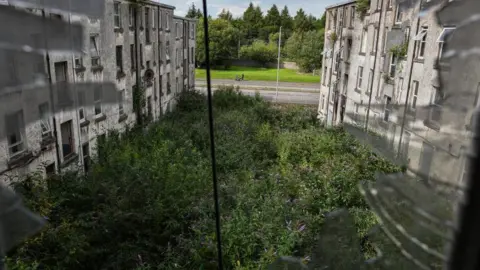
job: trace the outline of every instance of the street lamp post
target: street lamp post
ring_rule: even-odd
[[[279,36],[278,49],[278,55],[277,70],[277,74],[276,91],[275,102],[277,102],[278,95],[279,77],[280,62],[281,46],[281,39],[282,27],[280,26]]]

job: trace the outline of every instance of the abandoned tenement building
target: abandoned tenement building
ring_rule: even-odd
[[[98,18],[67,13],[51,13],[42,9],[15,8],[20,11],[35,15],[44,20],[59,20],[72,27],[67,31],[76,32],[75,24],[83,26],[83,54],[47,54],[29,55],[26,62],[19,51],[14,53],[2,49],[0,59],[6,70],[1,74],[0,109],[1,140],[0,145],[0,181],[14,181],[19,177],[35,171],[45,174],[55,173],[73,168],[89,169],[89,161],[95,153],[97,140],[104,138],[108,129],[121,131],[135,123],[137,116],[134,109],[134,88],[138,81],[144,90],[143,96],[145,105],[140,111],[151,120],[158,120],[164,114],[174,108],[176,96],[183,91],[194,88],[194,72],[196,20],[174,16],[175,7],[151,1],[143,1],[141,5],[128,1],[104,0],[104,13]],[[43,74],[50,79],[50,85],[32,88],[22,86],[25,76],[35,72]],[[72,34],[70,46],[75,47],[75,38]],[[67,102],[61,96],[64,91],[68,95]],[[35,65],[28,64],[36,57],[38,61]],[[96,82],[104,86],[91,88]],[[13,8],[10,6],[0,6],[0,8]]]
[[[477,59],[447,60],[444,56],[447,47],[456,41],[452,39],[459,36],[457,25],[461,18],[448,18],[460,13],[452,11],[460,3],[456,1],[423,0],[413,1],[391,0],[371,0],[366,10],[357,10],[358,1],[350,1],[328,7],[326,13],[325,47],[323,61],[323,76],[318,110],[320,119],[327,125],[342,125],[390,157],[408,168],[408,172],[426,179],[462,183],[466,172],[465,154],[472,135],[472,115],[478,103],[480,87],[480,65]]]

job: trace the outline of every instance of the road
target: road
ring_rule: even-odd
[[[296,91],[279,91],[278,93],[277,102],[285,104],[295,104],[314,105],[318,105],[319,101],[319,94],[317,93],[306,92]],[[276,91],[268,90],[254,90],[240,89],[240,91],[246,95],[254,96],[257,91],[265,100],[271,101],[275,100]],[[206,91],[206,87],[198,87],[195,89],[202,91]],[[213,86],[212,90],[214,91],[217,89]]]
[[[276,90],[276,81],[237,81],[233,80],[213,79],[212,82],[212,86],[221,85],[231,85],[240,86],[241,89],[250,89],[257,90],[255,89],[264,90]],[[302,92],[319,92],[320,83],[299,83],[283,82],[279,82],[279,90],[283,91]],[[198,87],[206,86],[206,80],[197,79],[195,83]]]

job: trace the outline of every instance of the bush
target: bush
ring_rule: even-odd
[[[68,174],[43,180],[33,175],[15,188],[23,195],[28,206],[36,212],[48,218],[49,224],[42,233],[30,239],[9,254],[7,265],[12,269],[216,269],[216,257],[214,211],[212,192],[207,109],[205,96],[196,92],[186,92],[180,97],[177,111],[151,127],[147,132],[132,130],[119,137],[111,136],[101,145],[104,155],[102,162],[95,161],[92,171],[84,177]],[[223,249],[226,269],[263,269],[280,255],[306,256],[310,254],[323,220],[323,213],[342,206],[351,209],[356,213],[358,233],[362,236],[376,221],[363,200],[357,188],[359,180],[371,180],[375,171],[393,171],[398,169],[374,155],[341,130],[326,130],[318,127],[312,110],[301,107],[274,107],[258,97],[246,97],[231,86],[214,93],[215,133],[220,200]]]
[[[246,45],[241,47],[240,52],[240,57],[244,59],[248,59],[253,60],[260,62],[264,66],[270,62],[274,62],[277,58],[277,46],[273,43],[266,43],[260,40],[256,40],[250,45]]]

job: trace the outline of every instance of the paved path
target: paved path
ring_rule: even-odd
[[[242,81],[213,79],[212,82],[212,86],[219,85],[238,85],[244,89],[257,89],[274,90],[276,87],[276,81]],[[302,91],[315,92],[319,92],[320,83],[301,83],[283,82],[279,82],[279,89],[283,90]],[[206,80],[197,79],[195,82],[197,86],[206,86]]]
[[[297,104],[318,105],[319,101],[319,93],[301,92],[296,91],[291,92],[285,91],[279,91],[278,93],[277,102],[280,103]],[[268,90],[261,91],[240,89],[240,91],[246,95],[254,96],[257,91],[265,100],[271,101],[275,101],[276,91]],[[206,87],[197,87],[198,90],[202,91],[206,91]],[[215,86],[211,90],[216,91]]]

